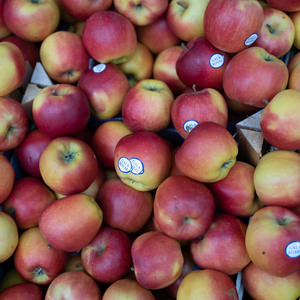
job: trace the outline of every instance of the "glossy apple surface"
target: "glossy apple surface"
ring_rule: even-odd
[[[21,283],[13,285],[0,292],[0,298],[3,300],[8,300],[12,299],[17,300],[42,300],[44,299],[44,295],[42,290],[40,286],[36,284],[25,282],[26,283]]]

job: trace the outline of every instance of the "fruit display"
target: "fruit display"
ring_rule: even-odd
[[[0,0],[0,300],[126,300],[253,300],[300,300],[300,0],[17,0]]]

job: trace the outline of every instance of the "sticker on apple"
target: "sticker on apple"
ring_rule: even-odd
[[[285,251],[287,256],[291,258],[298,258],[296,257],[300,256],[300,241],[294,241],[290,243],[289,243],[286,248]]]
[[[93,67],[93,72],[95,73],[99,73],[103,72],[106,68],[106,64],[101,63],[96,65]]]
[[[183,129],[187,132],[190,132],[194,127],[198,125],[198,122],[194,120],[190,120],[186,121],[183,125]]]
[[[256,33],[251,34],[245,41],[244,44],[246,46],[248,46],[254,43],[258,37],[258,34]]]
[[[133,158],[129,159],[125,157],[121,157],[118,162],[118,166],[119,170],[123,173],[128,173],[130,172],[134,174],[135,175],[139,175],[144,173],[144,166],[142,162],[142,161],[137,158]]]
[[[222,67],[225,61],[225,56],[219,53],[216,53],[214,54],[210,57],[209,62],[210,66],[215,69]]]
[[[131,170],[131,163],[129,159],[125,157],[121,157],[118,162],[118,167],[121,172],[125,173],[129,173]]]

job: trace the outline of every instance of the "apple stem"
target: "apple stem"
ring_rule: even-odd
[[[264,99],[262,100],[264,104],[268,105],[269,101],[266,99]]]
[[[187,3],[184,1],[177,1],[176,4],[177,4],[182,7],[182,8],[187,9],[188,7]]]
[[[182,42],[181,45],[185,50],[189,50],[188,49],[185,43]]]
[[[266,26],[271,34],[273,34],[275,32],[273,28],[272,28],[270,24],[266,24]]]
[[[39,267],[37,267],[33,272],[38,276],[40,276],[44,274],[45,272],[43,268]]]
[[[196,92],[197,92],[196,85],[194,83],[192,86],[193,91]]]

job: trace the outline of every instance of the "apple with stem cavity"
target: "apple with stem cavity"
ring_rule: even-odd
[[[33,283],[27,282],[23,282],[25,283],[21,283],[15,284],[11,286],[0,292],[0,299],[5,300],[12,300],[10,299],[19,300],[43,300],[44,298],[44,294],[42,288],[38,285]]]

